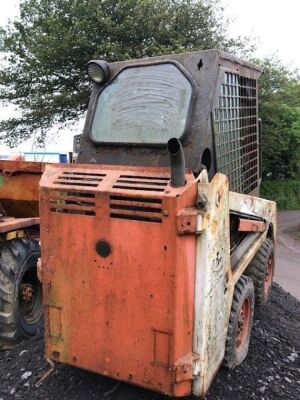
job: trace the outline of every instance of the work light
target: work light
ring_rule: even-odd
[[[107,80],[109,72],[109,66],[107,62],[106,61],[98,60],[92,60],[90,61],[89,61],[86,68],[87,68],[87,72],[89,77],[93,82],[98,83],[103,83]]]

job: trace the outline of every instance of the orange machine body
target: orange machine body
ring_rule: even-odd
[[[46,352],[50,359],[68,364],[174,396],[185,396],[192,392],[192,359],[194,304],[194,283],[196,248],[195,223],[193,211],[197,195],[197,185],[192,173],[186,173],[187,184],[181,188],[172,188],[169,184],[170,174],[166,168],[153,168],[88,165],[63,166],[53,167],[45,172],[40,183],[40,202],[42,257],[43,261],[42,278],[44,293],[46,340]]]
[[[39,182],[42,174],[49,164],[37,162],[28,162],[12,160],[0,160],[0,201],[1,205],[5,211],[6,215],[12,216],[18,218],[25,218],[38,217],[39,213],[39,194],[38,190],[39,186]]]

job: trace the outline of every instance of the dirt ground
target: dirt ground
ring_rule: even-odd
[[[205,400],[246,400],[250,399],[273,400],[279,399],[292,400],[300,399],[300,302],[283,290],[276,284],[274,284],[270,303],[265,307],[257,308],[249,353],[244,363],[233,371],[221,368]],[[123,383],[111,394],[103,395],[116,385],[116,381],[64,365],[57,365],[52,375],[39,386],[35,385],[49,368],[43,356],[43,349],[44,343],[42,334],[33,339],[19,344],[15,349],[0,353],[0,400],[20,399],[59,400],[88,400],[92,399],[125,400],[167,400],[166,397]]]
[[[250,399],[271,400],[283,399],[288,400],[300,399],[300,302],[275,283],[273,287],[269,305],[256,309],[255,318],[249,353],[244,363],[232,371],[221,368],[215,379],[205,400],[246,400]],[[122,382],[113,393],[109,393],[110,389],[115,388],[116,382],[110,379],[103,377],[78,369],[64,365],[57,365],[53,373],[41,384],[36,384],[49,368],[43,356],[44,342],[42,332],[37,337],[21,343],[13,350],[0,353],[0,400],[20,399],[59,400],[88,400],[92,399],[115,400],[168,400],[165,396],[153,393],[127,384]],[[299,244],[294,235],[300,220],[300,211],[279,213],[280,228],[277,249],[278,264],[275,277],[277,282],[298,296],[300,286],[299,275],[300,253]]]
[[[295,296],[300,301],[300,239],[299,235],[300,229],[300,210],[296,210],[294,211],[283,211],[278,213],[278,237],[276,251],[276,262],[275,281],[279,283],[283,288]]]

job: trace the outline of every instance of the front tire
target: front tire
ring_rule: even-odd
[[[43,315],[42,292],[42,287],[37,276],[37,261],[40,256],[40,249],[37,241],[28,239],[14,239],[0,245],[0,351],[11,348],[23,337],[29,337],[35,335],[42,325]]]
[[[224,365],[229,368],[232,369],[243,362],[247,355],[248,351],[252,327],[253,326],[254,304],[254,287],[252,279],[249,277],[242,275],[238,282],[236,283],[234,291],[232,304],[228,328],[227,335],[224,360]]]

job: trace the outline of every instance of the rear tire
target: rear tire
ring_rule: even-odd
[[[266,304],[269,298],[271,290],[273,280],[274,270],[274,248],[272,240],[268,237],[263,243],[259,249],[251,262],[247,268],[245,274],[251,277],[253,281],[255,290],[255,301],[257,305],[262,305]]]
[[[226,367],[232,369],[243,362],[247,355],[248,351],[253,322],[254,308],[254,287],[252,279],[250,277],[242,275],[238,282],[236,283],[234,291],[232,304],[228,328],[226,343],[224,360],[223,362]]]
[[[40,254],[40,249],[37,241],[28,239],[14,239],[0,245],[0,351],[11,348],[23,337],[27,337],[35,335],[38,330],[42,325],[43,315],[42,292],[42,287],[37,276],[37,261]]]

